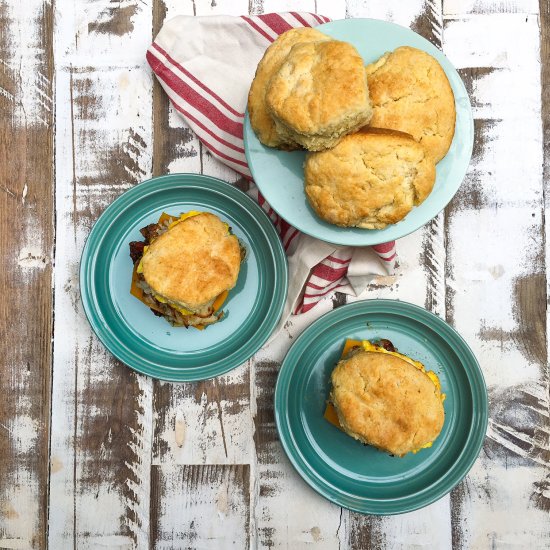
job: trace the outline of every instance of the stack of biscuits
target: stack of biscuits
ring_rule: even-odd
[[[251,126],[263,145],[285,150],[304,149],[308,151],[304,167],[306,197],[317,215],[325,221],[339,226],[380,229],[400,221],[429,195],[435,182],[435,166],[447,153],[454,135],[456,113],[453,92],[443,69],[431,55],[411,47],[400,47],[365,67],[361,56],[351,44],[332,39],[312,27],[286,31],[268,48],[259,64],[249,92],[248,105]]]

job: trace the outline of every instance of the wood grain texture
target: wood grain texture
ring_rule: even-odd
[[[248,465],[198,465],[194,466],[171,465],[169,466],[154,466],[151,473],[152,487],[151,548],[162,550],[181,548],[191,549],[208,548],[235,548],[246,550],[250,547],[248,542],[250,494]]]
[[[538,0],[444,0],[444,17],[451,17],[461,15],[473,14],[506,13],[521,13],[538,14]]]
[[[52,5],[41,0],[33,0],[25,3],[1,3],[0,8],[0,196],[0,257],[2,261],[0,280],[3,296],[0,307],[0,385],[3,395],[0,401],[0,548],[45,548],[46,542],[48,491],[48,446],[51,372],[52,278],[53,252],[53,120],[52,87],[54,66],[52,48]]]
[[[49,548],[83,548],[112,547],[147,548],[149,528],[149,483],[152,437],[152,385],[150,380],[135,373],[114,359],[93,335],[82,310],[78,285],[78,268],[83,244],[95,220],[112,201],[125,190],[150,176],[152,167],[152,80],[145,68],[140,43],[150,41],[142,32],[151,26],[151,15],[138,6],[126,10],[132,3],[120,3],[121,11],[111,10],[109,3],[78,2],[56,12],[56,89],[57,131],[56,149],[57,219],[55,299],[57,311],[54,328],[55,342],[51,448],[51,503],[49,517]],[[130,52],[125,58],[108,55],[116,46]],[[86,13],[85,24],[79,18]]]
[[[550,324],[550,315],[548,307],[544,308],[544,304],[547,304],[550,290],[547,268],[550,263],[550,238],[547,221],[550,204],[550,2],[542,0],[539,3],[540,50],[541,72],[541,111],[542,133],[543,175],[543,195],[544,199],[542,221],[544,225],[545,253],[545,275],[539,275],[545,279],[544,283],[540,282],[536,287],[540,291],[545,288],[546,296],[540,296],[537,305],[537,310],[542,314],[539,318],[539,323],[545,323],[545,332],[539,329],[539,344],[545,344],[546,354],[541,356],[542,361],[546,356],[546,377],[550,378],[548,371],[548,360],[550,353],[550,342],[548,336],[548,328]],[[546,461],[547,469],[545,478],[536,483],[533,498],[539,508],[550,511],[550,458],[546,453]],[[550,430],[543,431],[550,425],[550,418],[544,416],[548,409],[544,409],[544,400],[542,406],[541,416],[536,418],[539,434],[545,438],[546,448],[550,448]],[[523,311],[528,312],[528,308],[522,308]],[[545,448],[542,443],[538,448]]]
[[[301,548],[311,546],[328,550],[338,547],[341,543],[345,544],[341,509],[325,500],[317,494],[302,480],[286,458],[278,438],[273,411],[273,395],[280,362],[263,358],[264,353],[259,353],[255,362],[255,399],[256,407],[254,419],[255,427],[254,435],[256,459],[255,516],[258,548]]]
[[[245,364],[228,374],[207,381],[174,385],[155,381],[154,390],[154,436],[152,454],[153,464],[234,464],[244,456],[250,456],[252,449],[250,437],[252,430],[249,398],[250,388],[249,365]]]
[[[63,314],[56,317],[54,335],[60,344],[55,348],[52,421],[52,460],[57,464],[51,475],[51,498],[61,505],[50,508],[50,546],[60,548],[70,544],[85,547],[100,545],[123,544],[144,547],[147,539],[149,503],[148,473],[150,466],[151,428],[151,381],[139,376],[114,359],[94,337],[85,319],[79,297],[78,280],[78,264],[84,240],[94,221],[108,204],[124,190],[150,173],[150,156],[144,143],[150,140],[150,129],[141,127],[135,112],[131,113],[124,101],[136,96],[150,97],[150,81],[133,68],[108,69],[104,71],[70,67],[58,74],[57,88],[60,135],[66,136],[57,143],[57,159],[73,158],[71,164],[59,161],[57,173],[57,204],[58,220],[56,266],[56,301]],[[87,514],[92,508],[97,513]]]
[[[494,14],[446,18],[444,33],[446,50],[464,78],[471,94],[476,122],[476,145],[471,165],[461,191],[448,207],[445,230],[447,245],[447,304],[448,318],[472,346],[481,364],[489,390],[490,414],[488,436],[480,456],[464,482],[453,491],[451,501],[453,546],[457,548],[492,546],[546,548],[549,532],[546,497],[549,461],[548,422],[548,373],[546,331],[546,291],[544,255],[542,145],[538,27],[536,17],[522,13]],[[508,39],[513,28],[514,42]],[[521,194],[516,191],[521,180]]]

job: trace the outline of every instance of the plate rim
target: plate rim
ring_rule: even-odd
[[[249,360],[267,341],[279,322],[283,312],[288,292],[288,261],[281,240],[268,216],[258,204],[242,190],[219,178],[203,174],[183,173],[172,173],[146,179],[126,190],[111,202],[96,220],[87,236],[80,256],[79,273],[79,293],[85,316],[92,331],[107,351],[127,367],[150,378],[171,382],[191,382],[207,380],[227,373]],[[196,188],[215,191],[224,197],[236,199],[247,204],[246,209],[266,236],[266,244],[274,261],[276,282],[275,289],[279,289],[279,302],[271,301],[276,304],[263,335],[247,353],[235,354],[234,360],[226,362],[222,368],[214,368],[219,361],[205,365],[191,371],[174,369],[169,371],[165,370],[161,373],[151,374],[145,364],[128,361],[128,357],[119,347],[112,344],[111,340],[120,341],[112,330],[102,327],[92,286],[87,284],[88,277],[94,272],[97,252],[105,234],[109,230],[120,214],[129,208],[135,201],[163,190],[167,185],[167,179],[171,185],[191,185]],[[205,369],[212,369],[216,372],[202,373]],[[210,186],[204,186],[207,181]]]
[[[269,204],[278,215],[290,224],[295,226],[303,233],[331,244],[346,246],[374,246],[402,238],[422,228],[443,211],[457,193],[463,182],[472,158],[475,139],[473,111],[470,97],[463,80],[458,71],[443,51],[421,35],[410,28],[393,22],[374,18],[360,18],[338,19],[318,25],[314,28],[321,29],[339,22],[356,21],[366,22],[389,27],[395,27],[413,33],[427,44],[431,48],[435,48],[447,61],[458,77],[457,84],[464,96],[468,101],[468,116],[464,118],[469,132],[469,143],[467,149],[468,162],[464,169],[464,173],[454,191],[446,201],[430,219],[414,228],[405,230],[397,236],[384,237],[383,235],[361,242],[350,241],[345,232],[339,233],[334,232],[334,237],[320,236],[305,228],[297,226],[295,221],[290,221],[276,208],[270,202]],[[251,161],[250,152],[249,138],[254,132],[251,127],[248,109],[247,106],[243,123],[243,136],[245,155],[250,172],[255,182],[258,182],[257,173]],[[369,237],[369,230],[363,229],[365,237]],[[346,228],[356,230],[359,228]]]
[[[475,355],[466,341],[452,326],[435,314],[417,305],[406,301],[385,299],[369,299],[346,304],[326,313],[309,325],[292,344],[284,358],[278,373],[273,399],[275,422],[279,439],[288,459],[296,471],[305,482],[321,496],[342,507],[358,513],[372,515],[394,515],[414,511],[429,505],[446,495],[461,482],[468,473],[479,456],[485,439],[488,426],[488,401],[487,388],[483,372]],[[289,366],[292,351],[298,349],[303,341],[312,340],[311,333],[327,323],[327,318],[336,317],[335,321],[359,313],[365,314],[377,312],[388,313],[387,307],[390,313],[403,315],[402,308],[409,313],[416,313],[431,321],[456,338],[459,345],[471,361],[473,368],[464,369],[472,392],[479,400],[480,411],[470,425],[467,443],[471,448],[468,458],[451,480],[426,498],[420,498],[420,502],[403,503],[440,482],[445,476],[439,478],[434,482],[418,491],[404,497],[385,499],[364,499],[362,505],[343,501],[344,493],[334,493],[323,484],[319,484],[316,480],[320,477],[305,458],[301,458],[306,467],[301,464],[296,455],[304,457],[286,420],[288,412],[285,406],[288,394],[288,384],[283,388],[284,383],[289,381],[296,367]],[[453,465],[457,464],[467,448],[466,445]],[[470,380],[473,375],[476,379],[477,385],[472,387]],[[451,347],[456,350],[454,343]]]

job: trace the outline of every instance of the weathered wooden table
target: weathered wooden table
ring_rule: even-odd
[[[272,548],[512,548],[546,548],[550,547],[549,392],[546,267],[549,251],[545,225],[546,187],[550,173],[550,7],[546,0],[432,0],[300,1],[250,0],[4,0],[0,2],[0,106],[2,111],[0,177],[1,234],[0,305],[0,548]],[[171,172],[201,172],[242,185],[234,173],[215,162],[178,118],[145,62],[145,50],[165,19],[181,13],[191,15],[259,13],[286,9],[316,11],[334,18],[375,16],[409,26],[442,48],[461,73],[470,94],[475,118],[476,142],[471,166],[459,193],[438,219],[400,242],[400,275],[369,288],[364,298],[387,297],[415,302],[443,317],[461,332],[478,356],[488,385],[491,415],[485,446],[469,475],[451,494],[425,509],[399,517],[369,517],[345,511],[318,496],[295,473],[281,449],[274,424],[272,398],[278,367],[294,337],[316,317],[347,300],[341,294],[292,321],[274,343],[230,374],[204,383],[170,384],[139,376],[112,358],[92,334],[79,301],[78,270],[80,253],[93,222],[113,199],[145,178]]]

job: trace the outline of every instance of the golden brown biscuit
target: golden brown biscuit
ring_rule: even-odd
[[[300,43],[315,41],[331,40],[330,38],[314,28],[305,27],[290,30],[280,35],[269,47],[258,65],[255,76],[250,89],[248,99],[248,108],[251,126],[262,143],[268,146],[288,149],[297,148],[296,144],[284,140],[277,134],[273,120],[267,109],[265,101],[266,89],[270,79],[279,68],[294,45]]]
[[[168,301],[193,311],[199,311],[212,303],[219,294],[234,287],[239,273],[241,261],[241,252],[237,237],[229,233],[227,226],[216,216],[210,213],[202,213],[179,222],[152,242],[142,260],[143,275],[146,282],[156,294]]]
[[[374,63],[366,67],[371,99],[374,110],[370,125],[374,127],[399,130],[410,134],[423,145],[437,163],[445,156],[451,144],[454,134],[456,113],[454,97],[450,84],[444,71],[436,59],[423,51],[405,46],[387,53]]]
[[[306,195],[311,206],[320,217],[330,223],[342,226],[352,226],[369,229],[379,229],[402,220],[415,205],[422,203],[431,191],[435,181],[435,165],[433,159],[426,155],[424,148],[409,135],[399,132],[369,128],[343,138],[341,142],[332,149],[307,155],[304,167]]]
[[[332,386],[331,400],[336,410],[340,424],[346,433],[357,440],[398,456],[417,450],[430,443],[440,434],[444,421],[444,411],[440,391],[426,374],[409,363],[393,355],[364,351],[358,351],[338,363],[331,376]]]
[[[316,151],[332,147],[346,134],[357,130],[371,119],[372,111],[367,83],[362,59],[354,47],[346,42],[332,40],[321,42],[310,42],[293,46],[285,60],[269,82],[266,97],[267,106],[275,122],[277,132],[285,140],[291,140],[310,150]]]

